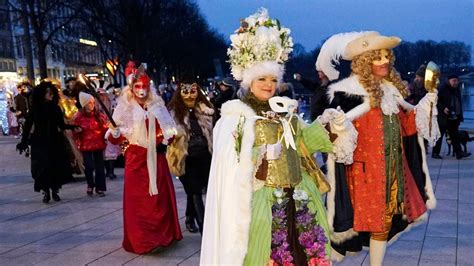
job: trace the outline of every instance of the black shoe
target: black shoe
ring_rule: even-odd
[[[199,230],[196,225],[194,219],[194,217],[187,216],[185,220],[186,229],[191,233],[195,233],[199,232]]]
[[[44,191],[44,196],[42,201],[44,202],[42,203],[49,203],[49,202],[51,198],[50,192],[49,189]]]
[[[61,199],[58,194],[58,191],[54,191],[53,189],[52,194],[52,196],[53,200],[57,202],[60,201],[61,201]]]
[[[435,154],[433,153],[431,157],[435,159],[442,159],[444,158],[439,155],[440,154]]]
[[[196,220],[199,230],[202,236],[203,229],[204,215],[205,209],[204,204],[202,199],[202,195],[197,194],[193,194],[193,202],[195,209],[196,216]]]
[[[462,153],[456,154],[456,159],[460,160],[461,159],[467,157],[468,157],[472,154],[471,153],[467,153],[463,152]]]
[[[110,174],[109,176],[110,180],[113,180],[117,178],[118,177],[114,174]]]
[[[92,196],[93,194],[93,188],[89,188],[88,186],[87,191],[88,192],[86,192],[88,196]]]
[[[105,195],[105,193],[103,191],[97,190],[96,191],[97,196],[102,197],[106,196]]]

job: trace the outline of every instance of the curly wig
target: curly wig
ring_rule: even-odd
[[[376,107],[380,106],[381,101],[383,92],[380,87],[382,80],[376,79],[372,72],[372,65],[374,61],[381,59],[381,50],[372,50],[361,54],[353,58],[351,65],[352,72],[357,75],[362,86],[366,89],[370,96],[370,101],[371,107]],[[392,83],[400,92],[403,97],[408,97],[408,91],[403,83],[399,73],[395,70],[394,66],[395,58],[394,54],[392,50],[388,50],[388,58],[390,61],[390,71],[387,77],[383,78]]]

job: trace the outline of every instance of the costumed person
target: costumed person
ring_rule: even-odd
[[[14,102],[15,114],[17,118],[18,122],[20,126],[20,135],[22,134],[23,130],[23,126],[27,115],[30,109],[31,101],[31,96],[32,92],[31,88],[31,84],[27,82],[22,82],[17,85],[17,92],[18,92],[14,98]]]
[[[66,148],[70,163],[74,173],[80,175],[84,174],[84,162],[83,157],[81,152],[78,148],[74,139],[73,132],[68,130],[64,132],[67,142]],[[53,84],[55,84],[59,92],[59,105],[64,115],[64,119],[66,124],[73,124],[75,115],[79,110],[76,104],[76,100],[73,98],[67,95],[68,89],[64,90],[61,90],[61,86],[59,81],[53,80]],[[69,84],[67,80],[65,84]]]
[[[336,152],[328,157],[328,178],[332,188],[327,197],[328,217],[334,251],[332,255],[346,255],[347,251],[356,252],[361,250],[363,246],[369,246],[370,258],[370,265],[382,265],[388,240],[394,241],[400,233],[426,217],[427,210],[435,208],[436,202],[428,169],[423,137],[432,145],[440,135],[436,120],[436,108],[430,108],[430,105],[436,106],[437,93],[428,93],[414,106],[405,101],[408,92],[394,66],[395,57],[392,49],[402,41],[397,37],[385,37],[376,32],[352,32],[334,35],[323,44],[317,63],[328,77],[333,80],[338,78],[339,73],[335,68],[340,58],[351,61],[351,76],[329,86],[328,95],[331,108],[342,108],[348,121],[352,121],[356,131],[346,134],[348,138],[338,138],[334,143]],[[339,135],[338,130],[331,125],[331,132]]]
[[[81,151],[85,167],[85,174],[87,182],[87,188],[86,192],[89,197],[93,195],[94,187],[96,194],[100,197],[105,196],[106,186],[106,181],[104,169],[104,152],[106,145],[104,138],[107,128],[107,118],[95,105],[95,100],[93,96],[80,91],[79,96],[80,105],[83,106],[74,118],[74,125],[78,126],[74,129],[74,137],[77,147]]]
[[[217,111],[216,115],[216,119],[220,119],[221,108],[224,103],[233,99],[234,93],[233,84],[233,80],[229,76],[218,83],[218,91],[219,93],[214,98],[214,94],[210,93],[209,97],[211,97],[211,102],[214,106],[216,111]]]
[[[15,136],[15,138],[19,138],[19,133],[20,133],[19,129],[19,125],[16,115],[15,117],[14,99],[14,95],[13,91],[9,90],[6,91],[7,109],[7,116],[9,128],[9,134]]]
[[[171,173],[179,178],[187,195],[186,214],[185,226],[190,233],[202,232],[204,216],[204,205],[202,197],[203,190],[207,187],[211,161],[212,145],[213,118],[214,110],[211,103],[206,98],[198,84],[194,83],[190,84],[181,83],[178,90],[174,94],[171,100],[168,104],[168,108],[173,118],[177,125],[177,134],[172,144],[168,147],[167,154],[167,158]],[[196,226],[195,221],[198,223],[198,229]]]
[[[214,128],[213,154],[206,200],[206,209],[200,261],[201,265],[329,265],[331,247],[328,239],[329,235],[325,210],[319,189],[327,191],[322,175],[311,154],[317,151],[330,152],[333,147],[327,133],[318,120],[307,126],[296,113],[297,101],[284,97],[274,97],[276,89],[283,77],[284,65],[293,46],[289,28],[281,27],[279,21],[269,18],[267,9],[261,9],[255,14],[241,21],[241,26],[231,38],[232,44],[228,51],[233,75],[241,84],[243,99],[230,101],[222,105],[222,116]],[[342,127],[344,114],[332,109],[321,115],[327,120],[336,119]]]
[[[74,126],[64,124],[63,114],[58,104],[59,98],[58,91],[52,83],[47,81],[43,81],[33,89],[32,104],[31,108],[26,117],[22,139],[17,148],[21,153],[27,149],[29,143],[31,146],[31,171],[34,181],[34,190],[38,192],[43,191],[44,195],[43,202],[48,203],[52,197],[56,202],[60,200],[58,193],[61,186],[69,180],[71,176],[71,169],[67,158],[65,145],[66,141],[63,132],[67,129],[74,129]]]
[[[124,196],[124,233],[123,248],[127,251],[138,254],[143,254],[151,252],[156,248],[169,246],[173,241],[183,239],[178,219],[175,193],[165,154],[166,150],[166,145],[170,143],[176,134],[176,126],[165,106],[163,101],[150,86],[151,81],[144,69],[141,67],[137,69],[131,68],[126,69],[127,80],[129,85],[123,91],[113,115],[115,121],[118,127],[108,130],[108,140],[114,144],[122,144],[125,151]]]

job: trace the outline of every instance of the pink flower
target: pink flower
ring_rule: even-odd
[[[311,258],[308,263],[308,266],[330,266],[331,264],[331,262],[324,258]]]

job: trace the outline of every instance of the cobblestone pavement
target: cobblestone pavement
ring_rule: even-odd
[[[42,195],[33,191],[33,185],[29,169],[29,159],[17,154],[14,149],[17,141],[11,137],[0,137],[0,265],[166,265],[199,265],[200,235],[187,232],[184,226],[185,193],[179,181],[174,180],[177,196],[179,216],[184,238],[167,249],[158,250],[151,254],[140,256],[126,252],[121,248],[122,234],[122,203],[123,169],[117,169],[118,180],[107,180],[107,196],[103,198],[87,196],[85,178],[77,178],[76,182],[64,185],[60,193],[62,202],[41,203]],[[414,228],[388,248],[384,265],[474,265],[474,158],[468,158],[460,161],[445,155],[443,160],[432,160],[428,154],[433,183],[438,201],[437,209],[430,213],[428,221]],[[366,251],[349,257],[343,262],[334,265],[368,265],[369,258]]]

